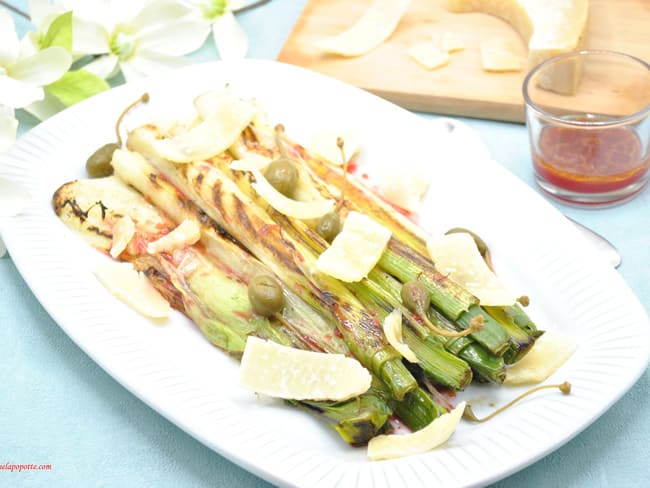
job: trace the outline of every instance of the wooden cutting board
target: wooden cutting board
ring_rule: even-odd
[[[346,58],[322,53],[314,46],[317,40],[338,34],[353,24],[369,6],[372,0],[309,0],[277,60],[308,68],[342,80],[365,89],[409,109],[444,114],[522,122],[524,115],[521,87],[526,73],[487,73],[481,69],[479,45],[482,40],[494,38],[508,39],[515,43],[522,57],[526,56],[526,45],[510,25],[495,17],[479,13],[454,14],[447,11],[446,0],[413,0],[408,10],[389,39],[366,55],[354,58]],[[650,62],[650,0],[591,0],[589,34],[591,48],[622,51]],[[409,58],[406,51],[414,43],[431,39],[432,34],[451,31],[463,40],[466,46],[464,51],[452,54],[450,65],[433,71],[427,71]]]

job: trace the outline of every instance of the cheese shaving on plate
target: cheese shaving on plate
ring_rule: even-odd
[[[95,275],[108,291],[142,315],[152,318],[165,318],[169,316],[171,309],[170,305],[154,287],[143,274],[136,271],[130,263],[107,262],[98,264],[95,271]]]
[[[201,226],[194,220],[186,219],[169,233],[148,244],[147,251],[150,255],[162,252],[168,252],[185,247],[189,246],[197,242],[201,236]]]
[[[451,411],[435,419],[428,425],[422,429],[413,433],[404,435],[380,435],[371,439],[368,444],[367,456],[372,460],[390,459],[429,451],[445,443],[451,436],[461,420],[465,407],[465,402],[461,402]]]
[[[132,219],[128,215],[119,218],[113,227],[112,232],[113,234],[112,245],[110,250],[110,254],[113,258],[117,258],[126,248],[135,233],[135,225]]]
[[[328,275],[346,282],[357,282],[366,277],[379,260],[391,236],[391,231],[364,214],[352,211],[348,214],[341,231],[334,239],[329,248],[319,256],[316,265],[317,270]]]
[[[521,360],[508,368],[504,383],[514,385],[539,383],[546,380],[570,358],[576,349],[576,344],[558,332],[546,331],[541,337],[537,338],[533,347]]]
[[[323,353],[301,350],[281,345],[249,335],[241,362],[240,381],[242,385],[256,392],[279,398],[299,400],[324,400],[343,401],[360,395],[370,388],[372,378],[370,373],[355,359],[339,354]]]
[[[463,287],[479,299],[481,305],[492,306],[507,306],[515,303],[517,296],[506,288],[497,277],[489,268],[480,254],[473,238],[468,233],[455,233],[431,238],[427,243],[427,248],[436,268],[442,273],[448,275],[450,279]]]
[[[152,146],[157,154],[167,160],[178,163],[188,163],[193,161],[204,160],[222,153],[230,147],[257,114],[258,109],[254,104],[220,93],[211,98],[207,94],[202,106],[203,120],[195,126],[184,132],[179,133],[173,136],[152,141]]]
[[[308,144],[304,145],[307,150],[320,156],[330,162],[337,165],[342,166],[343,162],[340,149],[337,144],[339,136],[344,142],[344,151],[346,160],[349,161],[357,152],[360,145],[359,138],[356,133],[350,130],[337,131],[331,130],[321,130],[313,134]]]
[[[405,359],[412,363],[417,363],[419,362],[415,354],[408,345],[403,342],[402,327],[402,313],[398,310],[394,310],[384,319],[383,326],[384,333],[390,345],[394,347]]]
[[[253,189],[273,208],[284,215],[301,220],[316,219],[321,217],[333,209],[335,201],[330,199],[322,199],[310,201],[300,201],[289,198],[278,191],[273,187],[259,170],[250,169],[256,181],[252,185]]]
[[[430,173],[421,170],[411,169],[403,167],[399,168],[378,168],[373,179],[377,186],[377,190],[385,200],[401,208],[410,212],[414,212],[418,210],[429,189],[431,178]]]

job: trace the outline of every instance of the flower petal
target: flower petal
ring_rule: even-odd
[[[48,28],[50,23],[58,16],[66,11],[61,0],[54,0],[53,2],[49,0],[28,0],[28,9],[32,23],[37,27],[39,31],[45,33]]]
[[[187,66],[191,64],[191,61],[185,58],[176,56],[171,56],[159,53],[148,51],[140,51],[137,55],[125,62],[119,63],[126,81],[131,81],[140,78],[157,74],[168,70]]]
[[[20,60],[7,72],[14,78],[33,85],[43,86],[55,81],[61,77],[69,68],[71,64],[71,55],[63,48],[58,46],[54,46],[45,49],[29,57]]]
[[[13,145],[15,141],[18,124],[17,120],[15,117],[13,109],[5,106],[0,105],[0,153]]]
[[[35,101],[43,99],[43,89],[39,87],[5,76],[0,76],[0,104],[12,108],[21,108]]]
[[[67,10],[73,10],[75,18],[100,24],[104,26],[108,31],[112,31],[117,24],[133,16],[133,12],[138,12],[145,0],[65,0],[65,6]]]
[[[0,67],[8,67],[15,62],[19,52],[19,40],[15,30],[15,27],[13,19],[10,14],[3,10],[0,10]]]
[[[222,60],[228,60],[241,59],[245,57],[248,50],[248,40],[247,35],[241,27],[231,12],[227,12],[215,20],[212,27],[214,40],[220,56]]]
[[[229,11],[233,11],[241,8],[247,5],[245,1],[243,0],[231,0],[227,2],[227,8]],[[253,2],[249,2],[248,4],[252,3]]]
[[[73,17],[73,52],[80,55],[93,54],[102,54],[110,52],[108,42],[109,35],[105,27],[98,23],[75,17]]]
[[[173,28],[166,26],[148,30],[138,37],[138,48],[147,51],[153,51],[168,55],[178,56],[190,53],[200,48],[209,34],[209,24],[191,20],[182,20],[173,22]]]
[[[35,55],[40,49],[39,42],[39,34],[33,31],[29,31],[20,41],[19,58],[24,58]]]
[[[83,66],[84,70],[94,74],[104,79],[110,79],[118,73],[118,56],[111,54],[106,54],[101,56],[89,63]]]
[[[157,29],[164,28],[170,31],[175,31],[176,23],[183,17],[190,13],[190,10],[181,2],[174,0],[153,0],[146,5],[132,20],[129,25],[133,32],[139,32],[151,29]]]
[[[49,15],[51,7],[51,3],[47,0],[28,0],[28,9],[32,23],[36,26],[41,30],[42,25],[47,16]]]

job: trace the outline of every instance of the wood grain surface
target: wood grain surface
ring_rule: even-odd
[[[322,53],[316,46],[317,41],[344,31],[360,17],[370,4],[372,0],[309,0],[277,60],[308,68],[361,87],[411,110],[520,122],[524,120],[523,100],[521,89],[526,72],[508,73],[486,73],[481,68],[479,45],[482,40],[496,38],[511,40],[521,56],[525,58],[527,49],[524,42],[509,24],[495,17],[480,13],[455,14],[446,10],[446,0],[413,0],[408,10],[389,39],[375,49],[360,57],[348,58]],[[592,0],[590,8],[589,48],[621,51],[650,61],[650,0]],[[409,46],[447,31],[453,32],[465,42],[466,50],[452,54],[450,65],[429,72],[407,56]]]

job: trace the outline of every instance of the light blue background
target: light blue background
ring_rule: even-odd
[[[0,464],[52,464],[53,470],[22,473],[0,471],[0,486],[38,486],[121,487],[134,486],[183,487],[223,486],[232,487],[262,487],[270,485],[213,452],[156,413],[119,385],[82,352],[47,315],[24,283],[10,259],[0,259]],[[528,486],[551,487],[650,487],[650,374],[646,371],[634,388],[596,422],[568,444],[530,467],[494,485],[501,488]],[[624,260],[619,272],[648,310],[650,303],[650,189],[646,188],[635,200],[621,206],[599,210],[583,210],[557,205],[560,210],[608,237],[621,251]],[[274,0],[268,4],[238,16],[251,41],[250,57],[275,59],[306,1]],[[531,186],[530,157],[525,129],[523,125],[464,119],[486,142],[494,158]],[[192,58],[197,61],[218,59],[210,39]],[[23,19],[14,15],[20,35],[33,27]],[[22,131],[34,125],[34,120],[23,118]],[[14,1],[14,5],[26,10],[26,1]]]

